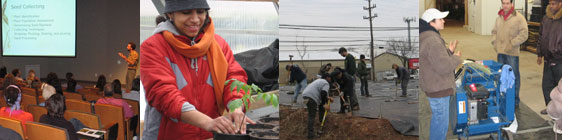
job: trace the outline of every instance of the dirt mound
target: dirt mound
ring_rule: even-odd
[[[315,139],[326,139],[349,140],[383,139],[402,140],[417,140],[419,137],[407,136],[402,135],[393,129],[389,121],[385,119],[370,119],[358,117],[353,117],[349,118],[342,114],[329,113],[326,119],[326,123],[323,129],[324,133],[320,135]],[[280,131],[280,139],[307,139],[307,130],[308,113],[306,109],[291,109],[291,107],[281,105],[279,109],[281,118]],[[315,131],[319,130],[320,124],[316,117]]]

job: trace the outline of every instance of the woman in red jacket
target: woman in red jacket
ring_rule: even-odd
[[[143,138],[154,139],[207,139],[212,137],[211,131],[230,134],[239,133],[245,134],[245,122],[255,123],[247,118],[241,108],[234,110],[222,115],[231,101],[242,97],[243,93],[230,92],[230,85],[224,84],[227,79],[236,79],[243,82],[247,82],[247,75],[240,65],[235,61],[232,51],[224,39],[214,33],[214,24],[208,13],[209,7],[206,0],[165,0],[165,15],[168,20],[159,24],[153,35],[142,43],[140,57],[140,66],[141,80],[145,89],[147,104],[145,119],[145,129]]]

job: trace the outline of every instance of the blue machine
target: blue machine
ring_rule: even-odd
[[[485,74],[477,69],[464,65],[465,71],[462,77],[462,84],[456,89],[456,108],[451,110],[456,110],[457,121],[454,132],[459,138],[477,135],[496,133],[498,134],[498,140],[502,140],[502,132],[501,128],[509,126],[514,119],[515,86],[508,88],[506,93],[500,92],[500,82],[501,71],[503,64],[490,60],[484,60],[483,65],[489,68],[492,74]],[[481,89],[486,89],[489,93],[489,95],[484,97],[476,97],[469,87],[473,84],[479,85]]]

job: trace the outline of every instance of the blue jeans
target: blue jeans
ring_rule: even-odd
[[[512,56],[504,54],[498,54],[497,59],[499,63],[501,63],[506,64],[511,66],[514,72],[515,78],[516,78],[515,81],[515,104],[518,105],[520,101],[519,95],[520,85],[520,81],[519,62],[519,57],[517,56]]]
[[[295,91],[293,99],[293,102],[296,102],[298,98],[298,96],[300,92],[300,91],[305,89],[307,85],[307,80],[305,77],[305,79],[297,83],[296,88],[295,86]]]
[[[451,96],[445,96],[447,97],[435,98],[428,98],[430,105],[430,106],[432,113],[430,124],[430,140],[445,140],[447,135],[449,119],[449,101]]]

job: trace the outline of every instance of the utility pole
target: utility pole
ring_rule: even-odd
[[[368,1],[368,6],[362,8],[365,10],[368,10],[369,16],[363,16],[363,19],[368,19],[370,23],[370,36],[371,34],[370,48],[371,66],[371,79],[374,81],[376,81],[375,70],[374,57],[374,46],[373,39],[374,41],[373,34],[373,18],[374,18],[378,17],[377,13],[372,14],[372,9],[376,8],[376,4],[371,5],[371,0],[365,0]]]
[[[408,44],[409,46],[407,47],[411,49],[412,47],[411,42],[410,27],[410,22],[416,22],[416,18],[414,17],[405,17],[403,18],[404,22],[406,22],[408,25]]]

